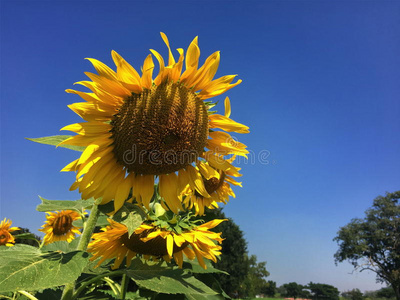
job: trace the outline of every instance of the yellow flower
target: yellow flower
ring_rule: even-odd
[[[169,51],[168,65],[157,51],[150,50],[159,63],[159,72],[153,80],[154,65],[151,53],[147,56],[142,67],[142,76],[116,52],[112,50],[112,57],[116,66],[116,72],[96,59],[89,59],[99,74],[85,73],[91,80],[76,83],[91,89],[91,93],[70,90],[66,91],[81,96],[86,102],[69,105],[71,109],[86,121],[61,128],[78,134],[61,143],[86,147],[80,158],[67,165],[62,171],[76,171],[76,180],[70,189],[79,189],[83,199],[102,198],[102,205],[114,200],[115,212],[121,207],[132,190],[137,202],[148,208],[154,191],[154,184],[158,177],[159,191],[166,207],[176,213],[183,209],[179,195],[183,188],[188,184],[201,195],[209,197],[197,166],[199,158],[204,158],[205,147],[217,155],[235,154],[245,156],[248,152],[242,143],[234,142],[230,135],[223,131],[243,133],[248,132],[248,127],[229,119],[230,111],[229,99],[226,100],[227,112],[225,116],[214,114],[208,110],[214,105],[205,100],[219,95],[241,83],[241,79],[232,84],[236,75],[229,75],[214,79],[220,60],[220,55],[218,51],[209,56],[202,66],[198,69],[200,53],[197,37],[190,43],[185,56],[182,48],[177,49],[180,57],[175,61],[165,34],[160,33]]]
[[[43,229],[38,230],[45,233],[44,240],[45,245],[58,241],[66,241],[69,243],[75,238],[75,234],[81,234],[79,227],[72,225],[73,221],[80,219],[81,215],[77,212],[72,210],[60,210],[62,211],[51,212],[47,212],[46,221],[44,225],[43,224]]]
[[[92,234],[93,241],[89,244],[88,251],[93,253],[92,261],[100,257],[98,264],[99,266],[104,260],[115,258],[113,269],[119,268],[119,267],[126,256],[126,263],[129,268],[132,259],[139,253],[146,259],[152,258],[154,260],[163,259],[168,262],[173,258],[180,268],[182,266],[184,253],[191,261],[196,257],[200,265],[205,269],[207,268],[204,262],[204,258],[209,259],[215,262],[220,254],[221,247],[216,242],[221,243],[223,239],[220,237],[221,233],[216,233],[208,230],[216,226],[224,220],[214,220],[178,234],[174,232],[152,225],[142,224],[129,238],[127,227],[108,218],[110,226],[108,226],[100,233]]]
[[[12,234],[10,233],[12,232],[21,229],[17,227],[9,227],[12,225],[12,221],[5,218],[0,224],[0,245],[4,245],[8,247],[14,246],[15,242],[15,240]]]
[[[198,167],[200,171],[205,188],[209,195],[209,197],[204,196],[187,186],[183,192],[184,198],[183,202],[188,209],[195,208],[196,215],[203,215],[205,207],[212,209],[218,207],[218,202],[221,202],[225,204],[229,201],[229,196],[235,197],[235,195],[231,188],[230,184],[241,186],[241,182],[236,181],[231,177],[238,177],[242,176],[238,171],[240,170],[229,163],[234,160],[234,156],[233,159],[224,161],[224,164],[219,164],[219,168],[214,168],[206,162],[199,162]],[[209,161],[215,162],[212,160],[223,159],[215,156]]]

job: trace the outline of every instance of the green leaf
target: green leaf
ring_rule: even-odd
[[[94,290],[94,291],[88,293],[84,295],[78,297],[78,300],[112,300],[116,298],[109,295],[108,295],[102,291],[98,290]]]
[[[12,236],[16,239],[28,239],[35,240],[40,246],[40,243],[36,238],[34,234],[30,233],[20,233],[22,234],[17,234]]]
[[[0,292],[6,292],[20,290],[27,290],[32,291],[44,289],[67,284],[76,280],[88,262],[88,253],[80,251],[76,251],[67,253],[55,252],[47,253],[43,253],[38,249],[34,247],[26,245],[19,244],[12,247],[0,247]]]
[[[40,292],[34,294],[37,299],[44,300],[48,300],[61,299],[62,293],[62,289],[58,288],[54,288],[56,289],[46,289]]]
[[[226,298],[219,294],[214,295],[204,294],[188,294],[187,296],[186,294],[186,299],[191,300],[225,300]]]
[[[222,288],[219,281],[210,273],[206,274],[207,273],[203,273],[201,274],[197,274],[195,275],[197,279],[198,279],[204,283],[218,293],[221,298],[218,299],[230,299],[232,298],[228,296]]]
[[[103,205],[99,205],[98,207],[101,213],[105,214],[106,215],[107,215],[113,212],[114,210],[114,201],[112,201],[108,203]]]
[[[113,220],[120,223],[124,224],[127,227],[129,236],[131,236],[135,230],[136,229],[140,226],[145,218],[146,217],[144,212],[137,206],[126,202],[121,208],[113,217]]]
[[[159,293],[172,294],[198,295],[216,295],[217,293],[193,276],[185,272],[182,269],[167,267],[165,263],[152,264],[148,263],[144,263],[139,259],[133,259],[130,268],[126,270],[126,273],[139,287],[154,291]]]
[[[199,264],[197,260],[189,261],[190,260],[185,260],[183,263],[183,269],[191,270],[190,271],[190,272],[198,274],[216,273],[220,273],[228,275],[230,274],[226,272],[215,268],[214,268],[212,264],[209,260],[204,260],[205,264],[207,267],[207,269],[203,269]]]
[[[63,141],[73,136],[71,135],[56,135],[54,136],[50,136],[38,138],[25,138],[28,140],[38,143],[56,146]],[[66,148],[77,151],[82,152],[84,151],[86,147],[81,146],[63,145],[65,144],[58,146],[61,147]]]
[[[41,248],[42,252],[47,252],[60,251],[64,253],[66,253],[74,251],[77,247],[79,243],[80,237],[76,238],[69,243],[66,241],[60,241],[54,242],[50,244],[46,245]]]
[[[109,223],[107,220],[108,216],[102,215],[100,215],[96,222],[96,226],[103,227],[104,227],[110,224]],[[77,227],[83,227],[83,223],[82,219],[74,220],[72,224]]]
[[[43,198],[39,196],[40,200],[41,198],[42,203],[37,206],[36,209],[37,211],[44,212],[60,210],[74,210],[80,212],[84,209],[88,209],[92,207],[94,202],[93,198],[86,200],[77,200],[73,201],[67,200],[48,200]]]
[[[125,295],[125,300],[147,300],[148,298],[141,297],[138,293],[134,292],[131,292],[127,291]],[[115,295],[112,290],[101,290],[97,289],[96,291],[98,291],[111,296],[114,296],[114,297],[110,298],[111,299],[115,299],[115,298]]]

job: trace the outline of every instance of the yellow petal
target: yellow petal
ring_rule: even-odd
[[[159,178],[159,188],[160,196],[164,199],[170,210],[177,214],[179,209],[183,209],[181,205],[181,203],[178,196],[179,191],[178,188],[178,181],[177,177],[175,173],[170,173],[172,174],[164,175],[160,175]]]
[[[132,184],[131,178],[127,177],[126,177],[122,183],[118,186],[117,191],[115,197],[114,205],[115,211],[118,211],[123,205],[128,197]]]
[[[230,101],[229,97],[226,97],[224,102],[225,110],[225,117],[229,118],[231,114],[231,108]]]
[[[130,96],[131,92],[118,82],[89,72],[85,72],[85,76],[86,75],[94,82],[98,84],[100,88],[109,93],[112,95],[114,95],[122,97]]]
[[[200,173],[197,169],[190,165],[186,168],[190,176],[191,182],[194,188],[195,189],[203,196],[208,198],[210,196],[206,190],[204,184],[203,180]]]
[[[215,219],[211,221],[210,221],[199,226],[197,227],[200,228],[206,228],[210,229],[215,227],[224,221],[226,221],[229,219]]]
[[[159,74],[157,76],[154,80],[154,82],[156,85],[160,85],[166,77],[168,73],[165,68],[164,61],[163,57],[156,51],[152,49],[150,49],[150,50],[154,56],[155,56],[158,61],[160,66],[159,70]]]
[[[138,184],[134,188],[139,190],[138,193],[140,194],[143,205],[148,209],[149,209],[149,204],[153,196],[154,192],[154,175],[137,175],[138,177]]]
[[[211,151],[207,151],[204,156],[210,165],[215,168],[226,172],[229,170],[230,173],[234,176],[238,177],[242,176],[238,172],[237,168],[232,165],[232,164],[225,160],[223,158],[213,154]]]
[[[66,166],[59,172],[77,171],[76,170],[78,161],[80,160],[78,159],[74,160],[74,161],[70,163]]]
[[[228,132],[247,133],[249,133],[249,127],[244,125],[224,116],[217,114],[213,114],[209,116],[210,121],[209,124],[210,128],[218,128]]]
[[[97,134],[106,133],[110,131],[112,127],[108,124],[101,122],[93,121],[91,122],[86,122],[71,124],[64,127],[59,130],[66,130],[74,132],[82,135],[93,134]]]
[[[143,72],[141,80],[141,83],[144,88],[151,89],[152,85],[152,74],[154,69],[154,65],[151,54],[149,54],[146,58],[144,62],[143,68]]]
[[[197,164],[197,166],[199,169],[203,177],[208,180],[211,178],[215,178],[219,179],[220,177],[220,176],[219,172],[218,172],[209,165],[203,162],[201,162]]]
[[[177,264],[180,267],[178,268],[182,268],[183,264],[183,252],[181,251],[177,251],[179,252],[174,253],[174,259]]]
[[[164,42],[167,46],[169,51],[169,56],[168,65],[170,66],[174,64],[175,64],[175,60],[171,51],[168,39],[166,35],[162,32],[160,32],[160,34]]]
[[[116,74],[113,70],[103,63],[95,59],[91,58],[85,58],[88,60],[92,63],[94,67],[100,76],[102,76],[112,80],[115,80],[116,78]]]
[[[166,239],[167,245],[167,251],[170,257],[171,255],[172,257],[173,251],[174,240],[171,234],[169,234]]]
[[[127,62],[115,51],[113,49],[112,53],[112,57],[117,68],[117,76],[119,80],[127,84],[128,84],[129,89],[136,93],[141,93],[142,89],[140,85],[141,84],[141,80],[139,75],[137,71]]]

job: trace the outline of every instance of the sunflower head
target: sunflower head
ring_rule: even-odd
[[[200,51],[197,36],[190,44],[186,52],[182,49],[178,48],[179,58],[175,60],[167,36],[161,32],[161,36],[168,48],[168,64],[157,51],[152,50],[143,63],[141,75],[116,52],[112,50],[112,57],[116,66],[116,71],[94,59],[90,59],[98,74],[85,73],[91,80],[77,83],[91,89],[90,93],[72,90],[66,91],[80,96],[87,102],[71,104],[69,107],[86,121],[62,128],[78,134],[61,143],[86,147],[80,158],[66,166],[63,171],[76,171],[76,180],[70,189],[79,189],[83,199],[102,198],[102,205],[114,200],[115,211],[121,208],[133,188],[133,196],[138,203],[148,208],[153,195],[155,179],[159,179],[159,192],[166,207],[176,213],[183,208],[179,194],[188,183],[200,195],[210,197],[197,165],[207,148],[216,155],[236,154],[246,156],[247,152],[245,144],[226,142],[233,139],[227,132],[248,133],[248,127],[230,119],[230,102],[227,98],[225,117],[209,110],[214,104],[208,100],[223,93],[241,83],[241,79],[232,84],[236,75],[228,75],[214,79],[221,58],[218,51],[209,56],[199,68]],[[154,65],[153,56],[158,60],[160,73],[153,77]]]
[[[194,189],[188,184],[183,192],[183,204],[189,209],[194,209],[197,215],[203,215],[205,207],[212,209],[218,207],[218,203],[222,203],[226,204],[229,200],[229,196],[235,197],[235,195],[231,188],[231,184],[241,186],[241,183],[236,181],[233,177],[240,177],[239,168],[234,167],[231,163],[235,160],[235,156],[228,160],[225,160],[220,157],[214,156],[213,158],[209,157],[209,162],[205,161],[199,162],[198,167],[201,174],[201,179],[208,194],[208,196],[201,194],[195,189]],[[220,159],[219,163],[217,159]]]
[[[45,245],[58,241],[64,241],[71,242],[75,238],[75,234],[81,234],[79,227],[72,225],[73,221],[77,220],[81,217],[79,213],[75,211],[71,210],[60,210],[62,211],[51,212],[47,212],[46,220],[44,225],[42,225],[43,228],[38,230],[45,233],[44,240]]]
[[[12,232],[21,229],[17,227],[11,227],[12,223],[12,221],[8,219],[7,221],[6,217],[0,224],[0,246],[3,245],[8,247],[13,246],[14,246],[15,242],[15,240],[12,234],[11,235]]]
[[[146,175],[159,175],[172,173],[193,163],[198,156],[203,150],[206,144],[208,133],[208,118],[206,106],[193,91],[187,89],[183,84],[165,81],[158,86],[154,85],[150,90],[145,90],[139,94],[133,94],[125,99],[118,112],[111,121],[111,128],[113,144],[113,153],[117,161],[129,172]]]
[[[216,226],[224,220],[215,220],[178,233],[175,231],[160,227],[152,223],[148,224],[144,223],[129,236],[126,226],[109,219],[110,225],[105,228],[102,233],[96,233],[92,235],[93,240],[89,245],[88,252],[94,253],[91,261],[101,257],[98,263],[99,266],[104,260],[109,259],[116,258],[112,269],[120,268],[119,267],[126,256],[126,263],[129,268],[132,258],[140,254],[143,258],[155,260],[162,259],[169,262],[173,258],[180,268],[183,262],[183,254],[192,260],[196,257],[202,267],[206,269],[204,258],[215,261],[220,254],[221,246],[217,244],[222,242],[221,233],[216,233],[208,230]]]

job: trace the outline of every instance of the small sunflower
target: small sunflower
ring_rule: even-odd
[[[51,212],[47,212],[46,221],[44,225],[42,225],[43,229],[38,230],[45,233],[44,240],[45,245],[58,241],[66,241],[69,243],[75,238],[75,234],[81,234],[79,227],[73,226],[72,222],[81,218],[79,213],[75,211],[71,210],[60,210],[62,211]]]
[[[89,244],[88,251],[93,253],[92,261],[100,257],[99,266],[104,260],[115,258],[113,269],[119,268],[119,267],[126,256],[126,263],[129,268],[132,259],[139,253],[146,259],[152,258],[154,260],[163,259],[168,262],[173,258],[181,269],[183,262],[183,254],[192,261],[196,257],[201,266],[206,269],[204,258],[210,259],[215,262],[220,254],[221,247],[216,242],[221,243],[223,239],[220,237],[221,233],[216,233],[208,230],[216,226],[224,220],[214,220],[185,231],[179,234],[175,232],[150,224],[142,224],[129,238],[127,227],[108,218],[110,225],[103,229],[103,232],[92,234],[93,241]]]
[[[199,159],[204,158],[205,148],[217,155],[225,155],[232,154],[245,156],[248,152],[244,144],[237,142],[232,143],[233,139],[227,132],[248,133],[248,127],[229,119],[230,109],[229,99],[226,100],[228,113],[223,116],[209,111],[214,104],[206,100],[219,95],[241,83],[241,79],[232,84],[236,75],[229,75],[214,79],[220,60],[219,50],[209,56],[202,66],[198,69],[200,53],[197,36],[190,44],[185,57],[183,48],[177,49],[180,58],[175,61],[166,34],[160,33],[169,50],[168,65],[156,50],[150,50],[159,63],[159,74],[153,79],[154,63],[150,53],[144,61],[141,75],[116,52],[112,50],[112,57],[116,66],[116,72],[98,60],[89,58],[98,74],[86,72],[91,81],[82,81],[77,83],[90,89],[92,93],[70,90],[66,91],[81,96],[86,102],[69,105],[70,108],[87,122],[73,124],[62,128],[78,134],[61,143],[86,147],[80,158],[67,165],[62,171],[76,171],[76,179],[70,190],[79,189],[83,199],[102,198],[102,205],[114,200],[115,212],[121,207],[132,190],[137,202],[148,208],[154,191],[155,179],[159,184],[159,192],[169,209],[176,213],[183,209],[178,190],[188,184],[201,195],[209,197],[197,166]]]
[[[12,221],[8,219],[7,221],[6,217],[0,224],[0,245],[4,245],[8,247],[14,246],[15,242],[14,236],[10,233],[12,232],[21,229],[17,227],[9,227],[12,225]]]
[[[212,164],[215,166],[219,166],[214,168],[207,162],[200,162],[198,166],[205,188],[209,195],[209,198],[198,193],[195,189],[191,189],[189,184],[183,192],[183,204],[189,209],[195,208],[196,215],[204,215],[204,208],[206,207],[212,209],[218,207],[218,202],[221,202],[225,204],[229,201],[229,196],[236,196],[231,188],[230,184],[241,186],[241,182],[237,182],[233,177],[238,177],[243,176],[237,171],[241,170],[230,164],[234,159],[234,156],[232,159],[224,161],[224,164]]]

